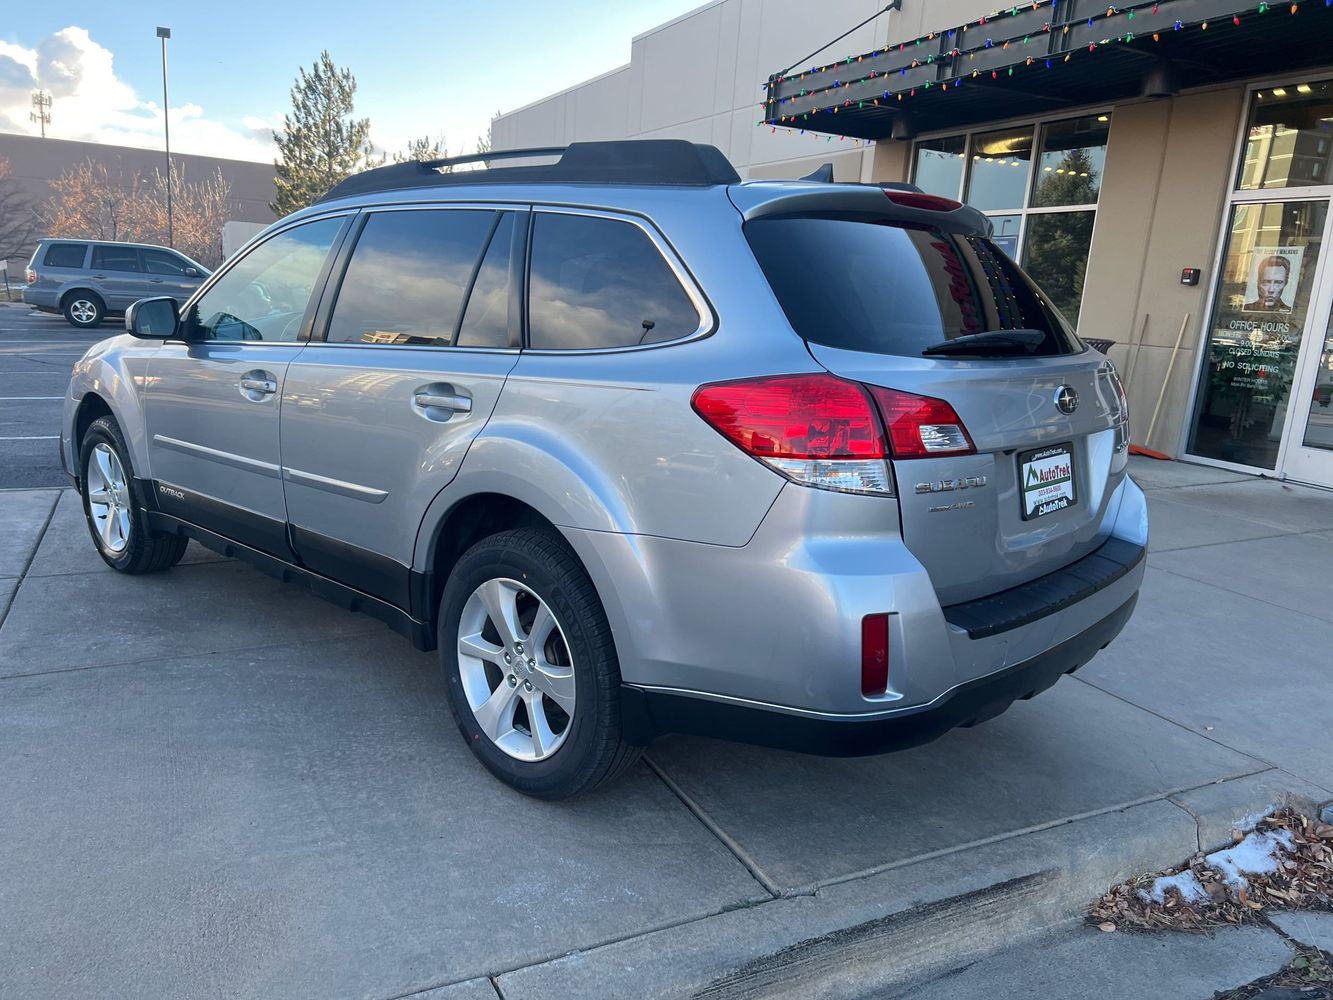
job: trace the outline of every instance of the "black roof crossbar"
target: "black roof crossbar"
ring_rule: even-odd
[[[566,147],[510,150],[427,161],[413,161],[376,168],[352,175],[329,190],[317,203],[363,194],[420,187],[509,183],[585,183],[705,187],[738,183],[741,177],[717,147],[675,139],[576,142]],[[557,163],[441,173],[441,168],[472,162],[560,156]]]

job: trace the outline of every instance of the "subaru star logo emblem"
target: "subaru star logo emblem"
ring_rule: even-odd
[[[1079,398],[1075,389],[1068,385],[1061,385],[1057,391],[1055,397],[1055,402],[1060,411],[1066,414],[1072,414],[1078,407]]]

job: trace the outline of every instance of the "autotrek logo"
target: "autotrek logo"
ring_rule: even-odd
[[[1034,466],[1029,466],[1025,486],[1030,488],[1048,485],[1069,480],[1072,475],[1072,468],[1067,462],[1039,470]]]

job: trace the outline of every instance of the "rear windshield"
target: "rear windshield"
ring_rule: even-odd
[[[794,330],[805,340],[837,348],[901,356],[921,356],[923,350],[958,337],[1006,330],[1033,330],[1046,334],[1030,353],[1046,356],[1079,352],[1084,348],[1060,313],[1017,264],[988,239],[849,217],[803,216],[752,220],[745,225],[746,238]]]

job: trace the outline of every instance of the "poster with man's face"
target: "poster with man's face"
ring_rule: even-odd
[[[1291,313],[1293,306],[1293,301],[1299,282],[1304,247],[1255,247],[1251,253],[1250,271],[1242,311],[1265,313]]]

